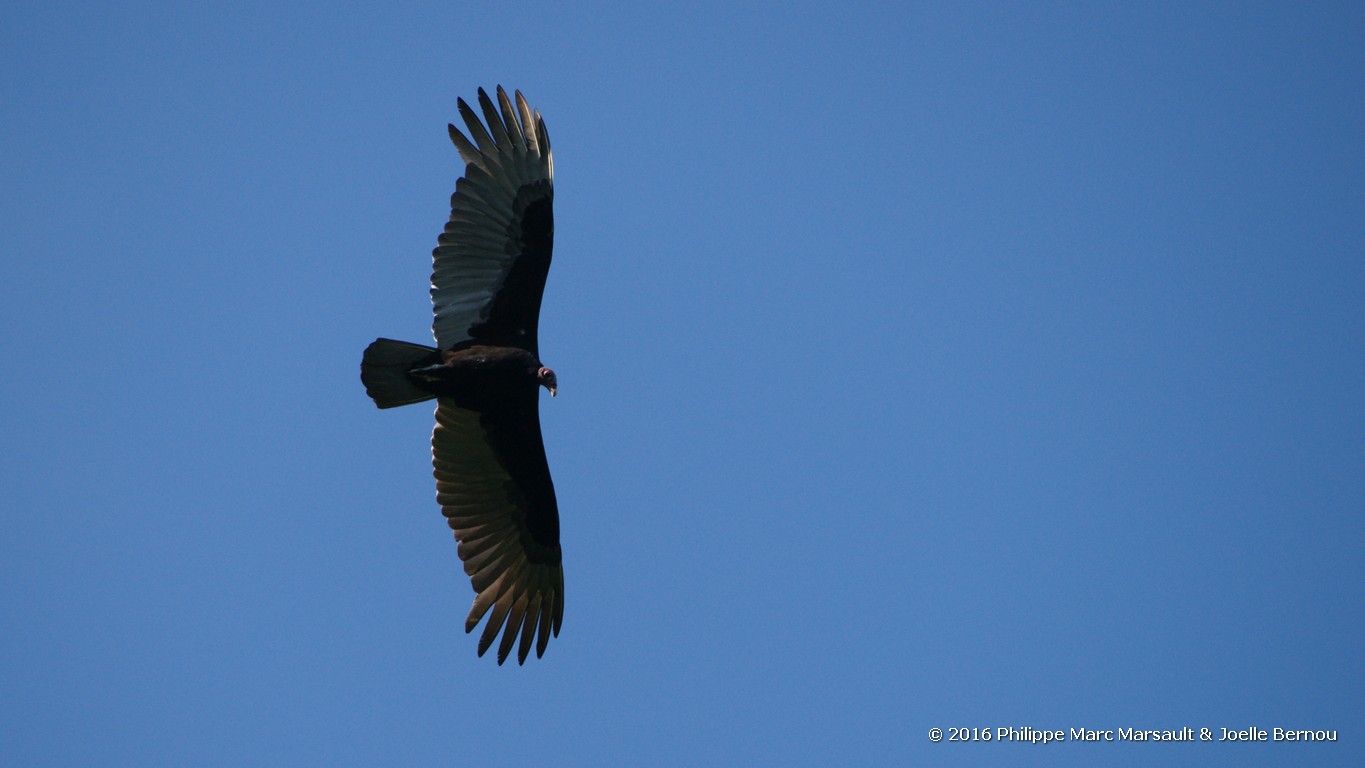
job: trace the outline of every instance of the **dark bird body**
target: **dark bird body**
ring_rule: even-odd
[[[467,166],[451,200],[452,214],[433,254],[431,290],[437,348],[380,338],[364,350],[361,379],[379,409],[438,399],[432,440],[437,499],[459,543],[458,552],[477,595],[465,626],[469,632],[488,615],[478,649],[481,656],[502,632],[497,658],[501,665],[516,643],[519,662],[524,662],[534,641],[538,657],[561,626],[564,600],[558,512],[538,419],[539,387],[556,394],[556,375],[538,359],[537,330],[540,306],[553,245],[553,164],[545,123],[518,92],[515,106],[500,87],[497,108],[481,88],[478,101],[488,128],[462,99],[457,103],[473,141],[450,125],[450,135]]]

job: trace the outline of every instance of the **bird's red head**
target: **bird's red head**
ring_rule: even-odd
[[[552,397],[556,396],[557,382],[554,371],[548,367],[543,366],[538,369],[537,378],[539,385],[546,387],[549,391]]]

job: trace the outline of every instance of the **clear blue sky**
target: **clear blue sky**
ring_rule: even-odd
[[[1365,45],[1365,7],[1358,3],[790,4],[498,3],[47,3],[0,11],[0,437],[0,763],[17,766],[766,765],[1344,765],[1365,763]],[[428,262],[461,164],[445,133],[457,100],[498,84],[523,90],[546,117],[556,152],[557,243],[541,321],[542,356],[559,373],[560,397],[542,402],[545,439],[562,509],[567,588],[565,626],[542,660],[498,668],[461,628],[473,595],[435,501],[428,449],[431,408],[375,411],[357,379],[360,350],[376,336],[429,340]],[[932,744],[929,729],[952,728],[1327,728],[1338,744]]]

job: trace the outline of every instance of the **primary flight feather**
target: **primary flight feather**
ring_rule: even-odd
[[[451,215],[433,253],[431,288],[436,348],[380,338],[364,350],[361,379],[379,409],[437,399],[432,445],[438,501],[458,543],[458,554],[477,594],[465,625],[467,633],[488,616],[477,649],[481,657],[499,637],[497,663],[503,663],[516,645],[519,664],[525,661],[533,644],[540,657],[552,633],[557,636],[562,622],[564,595],[557,503],[543,445],[538,412],[540,386],[556,394],[556,374],[540,362],[536,327],[553,244],[553,161],[544,121],[518,91],[514,101],[498,86],[496,105],[483,89],[478,90],[479,113],[460,98],[457,105],[469,135],[450,125],[449,135],[467,166],[451,199]]]

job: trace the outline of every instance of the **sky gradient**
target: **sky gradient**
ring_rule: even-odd
[[[0,764],[33,766],[454,765],[1350,765],[1365,761],[1365,37],[1360,3],[798,4],[121,3],[52,3],[0,11],[0,379],[4,534],[0,550]],[[545,117],[555,150],[557,239],[541,317],[541,356],[559,374],[559,397],[542,399],[542,424],[562,516],[567,598],[563,631],[541,659],[499,668],[462,630],[472,593],[433,495],[428,405],[377,412],[358,381],[360,351],[375,337],[430,340],[429,261],[461,164],[445,133],[457,100],[498,84],[522,90]],[[931,743],[933,728],[1336,729],[1337,743]]]

